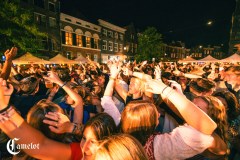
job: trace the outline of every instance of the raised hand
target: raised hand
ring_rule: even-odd
[[[154,70],[155,79],[157,80],[161,80],[161,70],[158,64],[156,67],[155,65],[155,72]]]
[[[52,71],[48,71],[48,75],[43,77],[43,78],[53,82],[53,83],[57,83],[57,84],[62,81],[60,79],[57,74],[58,73],[56,73]]]
[[[175,81],[171,80],[168,80],[169,84],[170,82],[170,87],[177,91],[178,93],[183,94],[182,89],[180,84]]]
[[[17,47],[12,47],[10,51],[9,49],[7,50],[6,50],[4,54],[6,58],[6,60],[11,60],[16,56],[18,48],[17,50]]]
[[[71,123],[68,117],[65,115],[61,113],[55,112],[49,112],[44,116],[49,119],[44,119],[43,121],[44,123],[49,125],[49,129],[53,132],[60,134],[63,133],[71,132]]]
[[[133,74],[133,70],[132,72],[128,67],[123,67],[122,71],[123,69],[123,74],[126,76],[131,76]]]
[[[115,63],[111,65],[110,70],[111,76],[112,78],[116,78],[121,70],[121,66],[116,63]]]
[[[145,85],[145,91],[150,92],[156,94],[162,94],[162,91],[165,86],[166,88],[166,86],[162,81],[151,79],[153,80],[148,80]]]

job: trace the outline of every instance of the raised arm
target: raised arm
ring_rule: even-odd
[[[43,134],[26,123],[22,117],[16,112],[14,108],[8,106],[9,100],[8,95],[12,94],[13,90],[13,89],[12,85],[9,85],[9,89],[6,85],[6,83],[1,77],[0,80],[0,129],[12,139],[17,138],[15,141],[18,144],[30,145],[31,144],[35,145],[35,148],[29,149],[24,149],[25,152],[29,155],[38,159],[62,159],[62,160],[71,158],[71,151],[70,146],[65,144],[50,140],[50,139],[46,138]]]
[[[57,74],[51,71],[49,71],[48,76],[46,76],[43,78],[51,81],[57,84],[62,88],[63,88],[68,95],[73,99],[75,103],[71,106],[75,108],[74,111],[74,117],[73,122],[78,123],[82,123],[83,117],[83,104],[82,97],[76,92],[67,85],[66,86],[66,82],[61,81],[60,79],[57,75]]]
[[[211,135],[216,128],[217,126],[215,122],[205,113],[183,95],[179,93],[175,90],[170,87],[169,87],[159,80],[151,80],[147,82],[148,89],[146,89],[150,92],[157,93],[155,94],[160,94],[168,99],[178,110],[186,122],[193,127],[201,132],[205,134]]]
[[[15,56],[17,53],[17,49],[16,47],[12,47],[11,50],[4,51],[6,52],[4,54],[6,58],[5,64],[4,62],[3,68],[1,73],[0,78],[4,78],[2,79],[6,80],[8,79],[11,72],[12,60]]]
[[[112,116],[114,120],[116,125],[118,125],[120,122],[121,115],[119,111],[115,105],[112,99],[114,83],[120,70],[122,70],[116,64],[112,64],[110,68],[111,75],[108,83],[105,90],[104,95],[101,102],[103,109],[104,107],[104,112],[105,112]]]

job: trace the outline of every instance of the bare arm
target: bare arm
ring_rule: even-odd
[[[25,152],[29,155],[36,158],[41,159],[70,159],[71,157],[71,151],[70,146],[65,144],[53,141],[45,137],[43,134],[26,123],[22,117],[12,108],[7,109],[7,110],[4,115],[3,113],[2,113],[5,108],[6,110],[6,107],[9,102],[9,96],[3,96],[5,95],[12,94],[13,90],[13,86],[9,84],[9,88],[5,85],[6,83],[1,77],[0,80],[0,119],[1,117],[0,125],[0,129],[12,139],[17,138],[16,143],[19,144],[24,144],[28,145],[31,144],[35,144],[36,149],[24,149]]]
[[[44,77],[44,79],[47,79],[57,84],[65,90],[65,91],[74,101],[75,102],[74,105],[72,105],[75,109],[74,113],[74,117],[73,121],[76,123],[82,123],[83,117],[83,104],[82,97],[76,92],[59,79],[59,77],[54,73],[50,71],[47,77]]]
[[[164,95],[168,100],[172,102],[172,103],[178,110],[186,122],[193,127],[201,132],[205,134],[211,135],[216,128],[217,126],[215,122],[205,113],[183,95],[178,93],[178,92],[171,88],[165,85],[162,81],[152,80],[147,82],[148,87],[149,87],[148,91],[155,93]]]
[[[2,79],[6,80],[8,79],[11,72],[12,60],[17,53],[17,49],[16,47],[12,47],[11,50],[9,50],[5,51],[4,56],[5,54],[6,60],[3,66],[2,72],[0,76],[0,78],[4,78]]]

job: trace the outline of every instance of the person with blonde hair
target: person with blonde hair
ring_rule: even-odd
[[[127,134],[118,134],[120,135],[115,135],[111,136],[104,140],[103,140],[99,146],[99,148],[96,153],[95,158],[97,160],[148,160],[148,158],[141,144],[133,137]]]
[[[164,96],[167,100],[172,102],[186,122],[187,124],[180,126],[176,128],[169,134],[159,134],[155,135],[154,130],[159,122],[158,120],[159,114],[155,105],[150,102],[144,101],[137,101],[131,102],[126,106],[121,115],[119,112],[114,103],[112,99],[113,88],[115,80],[121,68],[116,65],[112,65],[110,71],[111,69],[111,76],[102,99],[102,104],[104,111],[110,114],[114,118],[116,125],[120,124],[120,127],[123,133],[129,134],[135,137],[144,147],[149,159],[152,160],[181,159],[185,159],[193,156],[202,152],[207,148],[214,145],[212,134],[216,127],[216,123],[205,113],[190,101],[183,95],[177,91],[166,85],[160,80],[148,80],[146,84],[147,91]]]

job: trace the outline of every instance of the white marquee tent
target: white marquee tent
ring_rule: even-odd
[[[60,54],[59,54],[54,57],[48,60],[52,63],[57,64],[76,64],[77,62],[76,61],[67,59],[67,58]]]
[[[19,64],[17,65],[22,64],[49,64],[50,62],[34,56],[30,53],[28,51],[27,53],[18,58],[17,58],[13,60],[13,64]]]
[[[235,63],[236,62],[240,62],[240,55],[239,55],[236,53],[226,58],[221,60],[221,62],[230,62]]]

